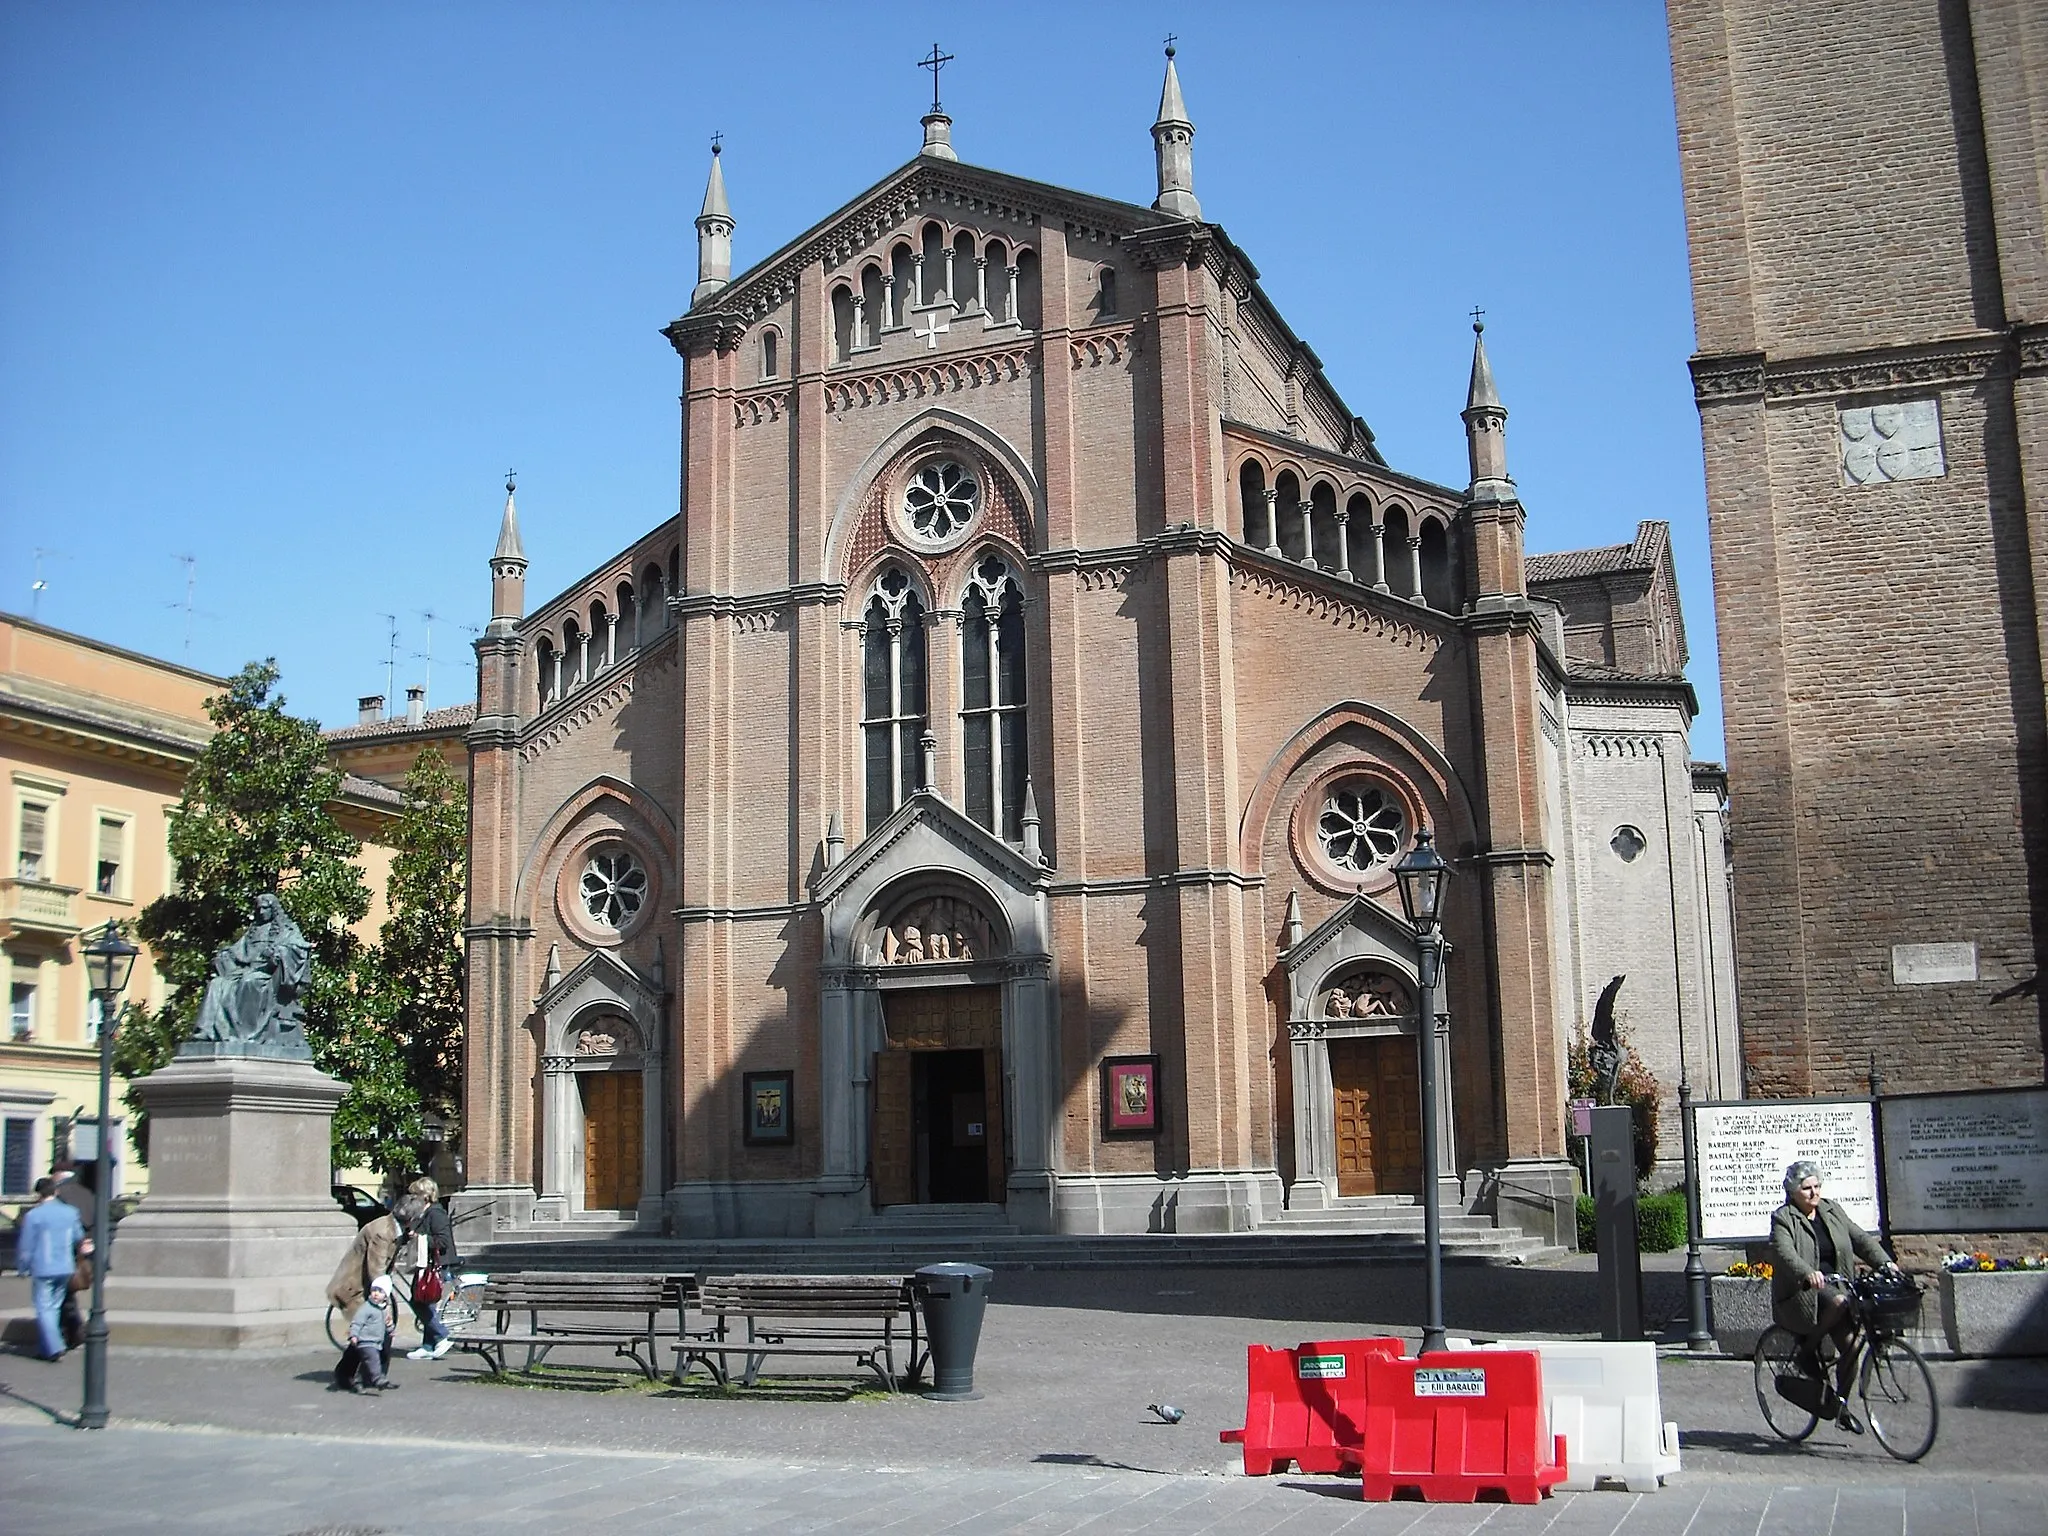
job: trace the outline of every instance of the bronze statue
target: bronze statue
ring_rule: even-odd
[[[1592,1037],[1588,1057],[1598,1085],[1598,1101],[1605,1105],[1613,1104],[1618,1078],[1623,1062],[1623,1050],[1619,1042],[1614,1015],[1615,1000],[1626,976],[1617,974],[1606,986],[1597,1002],[1591,1030]]]
[[[303,994],[310,980],[311,956],[309,944],[275,895],[264,893],[255,900],[255,920],[236,941],[215,953],[212,974],[202,999],[192,1042],[216,1046],[193,1054],[253,1054],[297,1058],[311,1058],[304,1032]]]

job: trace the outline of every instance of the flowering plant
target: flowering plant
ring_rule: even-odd
[[[1766,1279],[1771,1278],[1772,1266],[1769,1261],[1758,1261],[1754,1263],[1738,1260],[1727,1269],[1726,1274],[1731,1277]]]
[[[1942,1257],[1942,1268],[1950,1273],[1993,1272],[2028,1272],[2048,1270],[2048,1253],[2023,1254],[2017,1257],[1994,1257],[1987,1252],[1950,1251]]]

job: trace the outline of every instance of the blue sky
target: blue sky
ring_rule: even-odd
[[[536,602],[675,510],[678,363],[658,329],[688,305],[709,133],[722,129],[741,269],[912,157],[930,84],[914,62],[936,39],[957,56],[943,87],[962,159],[1097,194],[1149,203],[1162,35],[1177,32],[1202,206],[1258,263],[1266,289],[1398,469],[1461,485],[1469,308],[1483,304],[1532,551],[1627,541],[1641,517],[1673,522],[1702,716],[1694,751],[1719,756],[1720,722],[1698,428],[1685,366],[1693,339],[1662,7],[1640,4],[892,5],[7,3],[0,19],[0,608],[27,613],[40,546],[43,621],[219,672],[274,653],[293,707],[333,725],[353,721],[356,695],[384,691],[388,620],[400,630],[394,688],[429,681],[436,706],[474,697],[470,634],[484,621],[503,470],[515,466]]]

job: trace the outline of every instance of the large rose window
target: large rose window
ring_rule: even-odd
[[[599,926],[615,930],[627,928],[640,909],[648,893],[648,875],[627,849],[614,847],[592,854],[581,877],[579,889],[585,912]]]
[[[1351,780],[1340,783],[1330,791],[1316,820],[1316,834],[1322,853],[1333,867],[1351,874],[1362,875],[1392,860],[1401,850],[1406,842],[1407,819],[1400,803],[1384,789],[1361,781]]]
[[[943,460],[926,464],[914,473],[903,495],[903,515],[910,531],[919,539],[930,544],[943,544],[966,530],[979,509],[981,488],[973,473],[957,461]]]

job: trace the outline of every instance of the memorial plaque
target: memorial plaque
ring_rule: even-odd
[[[1895,944],[1892,950],[1893,981],[1899,985],[1919,985],[1978,981],[1977,945],[1970,942]]]
[[[1882,1100],[1888,1206],[1893,1230],[1909,1232],[1991,1232],[2048,1228],[2048,1089],[2022,1089],[1895,1096]]]
[[[1825,1197],[1837,1201],[1857,1224],[1874,1233],[1880,1228],[1874,1122],[1870,1100],[1758,1100],[1693,1106],[1699,1173],[1702,1238],[1709,1241],[1759,1241],[1769,1238],[1771,1213],[1783,1202],[1783,1171],[1795,1160],[1810,1159],[1822,1166]]]

